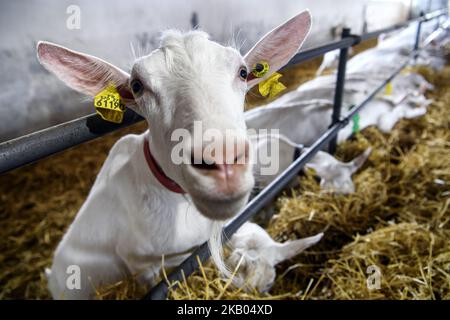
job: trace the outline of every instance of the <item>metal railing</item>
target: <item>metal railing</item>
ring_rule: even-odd
[[[340,129],[346,126],[354,115],[360,110],[398,74],[409,62],[405,63],[392,73],[390,77],[382,83],[362,102],[350,110],[345,117],[341,119],[340,114],[345,81],[345,67],[348,56],[348,48],[366,40],[372,39],[383,33],[391,32],[407,26],[413,22],[418,22],[418,28],[413,53],[417,53],[419,47],[420,29],[421,23],[428,21],[447,14],[447,9],[442,9],[403,23],[387,28],[359,36],[351,34],[349,29],[343,29],[342,39],[314,48],[301,51],[293,57],[287,66],[298,64],[337,49],[341,50],[339,61],[333,110],[332,123],[329,128],[307,151],[303,153],[281,174],[248,203],[232,222],[226,225],[224,232],[224,239],[228,239],[247,221],[273,200],[299,172],[306,163],[321,149],[328,143],[332,152],[336,146],[336,137]],[[128,109],[121,124],[115,124],[102,120],[97,114],[93,114],[23,136],[0,144],[0,174],[39,160],[43,158],[133,124],[143,120],[139,115]],[[183,280],[183,275],[187,277],[199,268],[197,257],[203,262],[209,258],[210,254],[207,242],[200,246],[168,276],[168,281],[164,280],[159,283],[147,293],[143,299],[166,299],[170,283]]]

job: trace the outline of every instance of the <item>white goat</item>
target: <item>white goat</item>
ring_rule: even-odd
[[[149,125],[149,130],[140,135],[128,135],[119,140],[111,150],[85,202],[55,252],[52,267],[48,272],[49,288],[54,298],[77,299],[93,298],[96,287],[118,281],[128,274],[138,275],[140,280],[152,284],[160,271],[162,256],[165,256],[165,267],[177,266],[192,249],[209,239],[213,258],[220,269],[225,269],[220,254],[220,237],[223,221],[232,217],[246,204],[254,181],[249,159],[250,155],[243,110],[244,98],[247,90],[285,65],[298,50],[312,27],[309,11],[304,11],[268,33],[243,58],[237,50],[210,41],[205,33],[196,31],[184,34],[170,30],[164,34],[160,48],[134,61],[131,75],[98,58],[77,52],[46,42],[38,43],[38,57],[43,66],[75,90],[93,97],[110,85],[115,86],[126,105],[144,117]],[[189,138],[181,142],[192,152],[184,153],[182,165],[174,163],[172,154],[179,141],[170,136],[177,129],[184,129],[192,135],[196,121],[201,121],[204,130],[215,129],[234,142],[230,149],[242,150],[235,154],[221,144],[207,157],[204,150],[212,144],[194,145],[193,151]],[[262,59],[270,64],[270,71],[262,78],[247,79],[248,70]],[[78,275],[80,281],[69,284]],[[196,150],[200,150],[200,157],[196,157]],[[194,153],[194,164],[189,161]],[[220,157],[228,159],[221,163]]]
[[[307,100],[305,101],[295,102],[295,101],[277,104],[273,103],[265,107],[250,110],[245,114],[246,122],[248,128],[257,130],[262,129],[278,129],[280,134],[286,137],[294,143],[298,145],[310,146],[315,141],[326,131],[331,122],[332,102],[325,100]],[[432,101],[419,94],[416,95],[418,88],[423,87],[423,84],[415,85],[414,90],[410,89],[411,94],[406,94],[398,96],[385,96],[376,98],[370,101],[359,113],[359,131],[372,125],[387,133],[391,131],[394,125],[403,118],[411,118],[418,117],[426,113],[427,107]],[[341,142],[349,138],[353,133],[353,123],[352,121],[340,131],[338,135],[338,142]],[[341,113],[345,114],[345,108]]]
[[[249,291],[254,288],[261,292],[269,291],[272,286],[276,276],[275,266],[282,261],[290,259],[320,241],[324,233],[320,233],[312,237],[279,243],[273,240],[267,232],[257,224],[247,222],[234,234],[230,241],[233,251],[228,259],[230,265],[238,268],[235,276],[232,282],[239,287],[243,287],[245,290]]]
[[[277,129],[281,135],[285,136],[298,145],[310,146],[326,129],[329,124],[331,117],[331,101],[323,100],[311,100],[299,102],[288,102],[275,105],[269,105],[253,109],[245,113],[245,120],[248,128],[257,130],[262,129]]]

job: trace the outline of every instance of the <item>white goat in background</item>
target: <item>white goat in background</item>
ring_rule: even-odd
[[[258,172],[263,172],[261,168],[265,165],[264,161],[258,161],[254,168],[256,185],[260,187],[265,187],[292,164],[296,157],[309,149],[293,142],[283,135],[268,134],[266,135],[250,135],[249,138],[253,146],[254,157],[257,157],[256,153],[259,153],[258,160],[263,156],[272,158],[267,162],[271,165],[276,164],[277,171],[271,174],[259,175]],[[352,175],[362,166],[369,156],[371,152],[371,148],[368,149],[350,162],[345,163],[338,160],[326,152],[320,151],[307,163],[305,167],[313,169],[321,180],[320,185],[322,190],[328,192],[333,192],[339,194],[346,194],[353,193],[355,189],[352,179]]]
[[[297,89],[286,94],[263,107],[249,111],[245,114],[247,127],[255,129],[269,128],[280,129],[280,133],[284,135],[295,143],[309,146],[330,126],[334,93],[336,82],[336,74],[318,77],[302,84]],[[433,86],[420,75],[413,72],[397,75],[390,83],[391,93],[381,93],[359,112],[359,131],[373,124],[384,132],[389,132],[400,119],[417,117],[426,113],[426,108],[432,102],[424,97],[426,90],[432,90]],[[344,94],[342,116],[348,112],[348,108],[361,102],[377,86],[402,62],[408,58],[400,52],[404,46],[413,46],[414,40],[409,31],[400,33],[392,38],[401,37],[402,46],[390,48],[387,44],[381,48],[374,48],[361,53],[350,59],[348,64]],[[348,138],[353,132],[353,123],[349,123],[338,135],[339,142]]]
[[[213,258],[220,270],[225,270],[220,254],[221,246],[220,236],[223,221],[232,217],[246,204],[254,182],[243,110],[246,91],[285,65],[297,52],[310,30],[312,19],[306,10],[268,33],[243,58],[237,50],[210,41],[205,33],[196,31],[185,33],[169,31],[164,34],[160,48],[134,61],[131,75],[96,57],[76,52],[54,44],[43,42],[38,43],[38,57],[43,66],[75,90],[93,97],[111,84],[116,87],[126,105],[144,117],[150,129],[141,135],[128,135],[119,140],[111,150],[85,202],[57,248],[48,274],[49,288],[54,298],[77,299],[93,298],[95,288],[121,280],[126,274],[139,275],[138,279],[152,284],[160,272],[162,256],[165,256],[165,266],[170,268],[177,265],[186,258],[191,250],[209,239]],[[183,155],[185,161],[181,165],[173,163],[171,155],[178,142],[171,139],[172,132],[180,128],[192,133],[195,121],[201,121],[204,129],[216,129],[235,142],[231,149],[243,150],[237,155],[220,144],[208,159],[203,155],[192,164],[188,155]],[[265,77],[246,80],[249,69],[262,59],[270,64],[270,70]],[[71,275],[66,272],[74,266],[79,267],[80,285],[68,286],[67,281]],[[216,161],[221,155],[232,162]],[[207,148],[207,144],[199,146],[201,153]]]
[[[258,225],[253,223],[247,222],[234,234],[230,241],[233,251],[228,258],[229,264],[235,267],[237,271],[233,280],[234,284],[249,291],[254,288],[261,292],[269,291],[272,286],[276,276],[275,266],[282,261],[290,259],[320,241],[323,236],[323,232],[314,236],[281,243],[274,241],[266,231]]]

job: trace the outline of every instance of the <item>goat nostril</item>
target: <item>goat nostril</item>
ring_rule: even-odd
[[[249,145],[247,142],[245,145],[244,152],[241,153],[236,155],[236,156],[234,159],[233,165],[234,164],[246,164],[248,160],[249,152]]]
[[[204,162],[200,163],[202,164],[197,164],[193,163],[192,166],[197,169],[202,170],[215,170],[219,169],[217,165],[215,164],[208,164]]]
[[[195,168],[199,170],[215,170],[219,169],[219,168],[216,163],[207,163],[202,157],[200,164],[192,155],[191,160],[191,165]]]

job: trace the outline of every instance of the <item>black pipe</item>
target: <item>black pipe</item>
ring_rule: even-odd
[[[143,120],[144,119],[128,108],[124,113],[123,123],[117,124],[102,120],[100,116],[96,114],[86,116],[58,125],[29,134],[0,144],[0,174],[8,171],[36,161],[69,148],[105,135]]]
[[[311,59],[322,55],[330,51],[346,48],[353,46],[355,42],[355,40],[351,38],[347,38],[328,43],[324,45],[301,51],[293,57],[283,69],[289,66],[297,64]]]
[[[414,59],[417,59],[418,57],[418,51],[420,42],[420,38],[421,32],[422,21],[420,20],[418,23],[415,40],[414,48],[415,52]],[[422,12],[420,12],[420,17],[423,17],[424,15],[424,13]]]
[[[346,69],[346,65],[348,57],[348,47],[345,47],[340,50],[338,67],[337,72],[337,77],[335,89],[333,108],[332,114],[331,125],[332,126],[339,121],[340,117],[341,110],[343,97],[344,93],[345,79]],[[329,147],[329,153],[334,154],[336,150],[337,142],[337,135],[330,140]],[[350,36],[350,28],[343,28],[341,38],[344,39]]]

